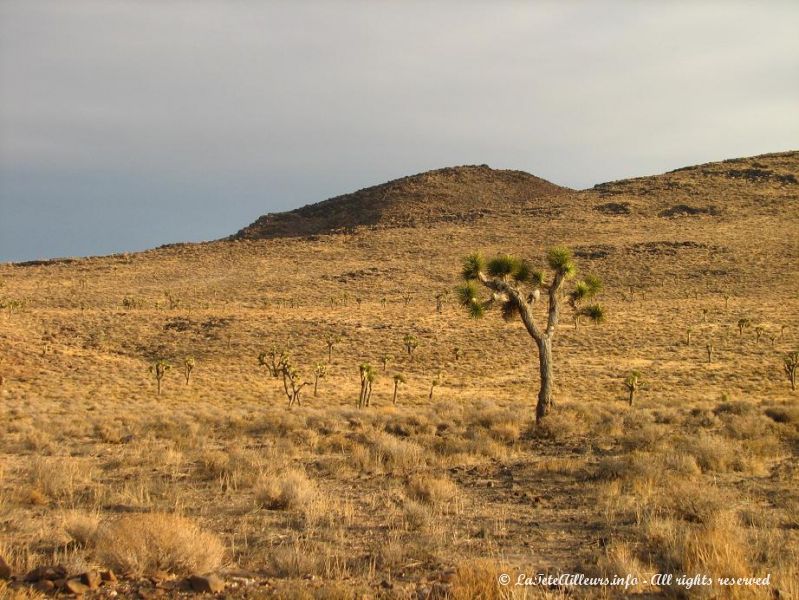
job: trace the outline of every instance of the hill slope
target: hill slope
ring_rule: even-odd
[[[287,212],[265,215],[232,237],[236,239],[253,239],[283,236],[296,236],[335,232],[359,226],[393,227],[445,221],[468,222],[498,211],[522,211],[543,206],[547,198],[569,192],[568,188],[561,187],[522,171],[496,170],[483,165],[444,168],[398,179]]]

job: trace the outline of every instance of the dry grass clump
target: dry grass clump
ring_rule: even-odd
[[[126,515],[100,525],[95,536],[95,552],[100,563],[119,572],[134,575],[146,575],[160,570],[180,575],[213,571],[221,565],[225,552],[223,545],[217,536],[201,529],[190,519],[178,515],[161,513],[145,513]]]
[[[489,559],[466,560],[457,565],[450,593],[451,600],[506,600],[512,591],[511,587],[501,587],[498,582],[498,578],[501,573],[508,573],[508,569],[503,569],[496,560]]]
[[[625,578],[628,574],[637,578],[638,583],[625,588],[621,587],[616,588],[619,593],[637,593],[645,590],[649,578],[646,575],[649,571],[639,559],[629,544],[622,542],[610,544],[599,557],[596,564],[586,569],[587,574],[606,577],[612,580],[615,577]]]
[[[34,492],[39,492],[47,498],[58,501],[69,502],[73,501],[76,495],[90,483],[92,475],[90,468],[79,460],[71,457],[36,457],[31,464],[31,480]]]
[[[63,528],[72,540],[81,546],[88,546],[94,543],[97,532],[100,522],[99,514],[74,511],[63,516]]]
[[[403,519],[407,528],[412,531],[419,531],[423,530],[429,526],[433,517],[429,507],[419,502],[408,499],[403,506]]]
[[[420,475],[412,477],[406,487],[406,491],[409,496],[415,500],[425,503],[431,506],[437,507],[454,500],[458,493],[458,489],[455,483],[447,478],[441,477],[435,477],[428,475]]]
[[[298,509],[306,506],[313,501],[317,493],[316,487],[303,471],[297,469],[293,469],[269,477],[263,480],[256,486],[255,497],[257,506],[273,510],[283,510]]]
[[[417,442],[401,439],[385,432],[380,431],[374,433],[370,440],[370,451],[372,463],[381,466],[386,472],[394,474],[407,474],[425,465],[425,451]]]

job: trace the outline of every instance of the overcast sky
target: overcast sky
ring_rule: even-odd
[[[486,163],[493,167],[521,169],[563,185],[582,188],[604,181],[659,172],[701,162],[799,148],[799,2],[697,2],[325,1],[0,0],[0,261],[136,250],[176,241],[199,241],[227,236],[266,212],[285,210],[409,174],[449,165]]]

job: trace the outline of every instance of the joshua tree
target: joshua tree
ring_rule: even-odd
[[[150,372],[154,374],[157,382],[157,395],[161,395],[161,383],[167,371],[171,369],[171,365],[164,360],[160,359],[150,367]]]
[[[737,323],[737,326],[739,330],[739,335],[742,335],[744,329],[749,327],[751,325],[751,321],[747,318],[740,318]]]
[[[280,350],[277,346],[273,345],[268,352],[259,353],[258,360],[260,366],[266,367],[271,376],[275,378],[279,377],[282,371],[284,364],[288,361],[289,355],[286,350]]]
[[[436,304],[436,312],[441,313],[443,309],[443,305],[444,301],[448,294],[448,290],[443,290],[445,291],[440,292],[435,296]]]
[[[499,256],[487,262],[478,254],[472,254],[465,259],[462,273],[465,283],[457,289],[460,302],[474,318],[482,317],[493,304],[500,303],[502,316],[507,320],[519,317],[538,347],[540,382],[535,420],[539,421],[549,413],[552,407],[552,342],[558,322],[561,302],[559,294],[564,281],[574,276],[576,269],[569,250],[557,247],[548,251],[547,258],[549,266],[554,273],[551,283],[547,286],[548,302],[546,325],[542,328],[537,324],[534,312],[535,304],[541,296],[540,287],[545,284],[543,272],[534,270],[528,262],[511,256]],[[581,314],[596,322],[604,320],[604,311],[598,303],[580,309]],[[493,292],[489,300],[480,300],[479,295],[479,284]],[[527,292],[521,286],[527,286]]]
[[[405,306],[408,306],[410,303],[412,299],[412,297],[410,293],[406,293],[403,297],[404,302]]]
[[[795,351],[787,354],[784,358],[784,369],[790,383],[792,392],[796,390],[796,371],[799,364],[799,351]]]
[[[703,308],[702,311],[702,322],[706,322],[708,313],[708,309],[707,308]]]
[[[288,360],[284,360],[281,370],[285,392],[289,401],[289,409],[295,404],[300,405],[300,391],[310,382],[302,380],[301,375],[297,369],[292,366]]]
[[[386,371],[388,363],[394,360],[394,355],[384,354],[381,356],[381,360],[383,371]]]
[[[730,297],[731,297],[729,293],[724,293],[723,296],[725,303],[725,310],[729,309],[728,308]]]
[[[433,398],[434,389],[438,386],[439,386],[443,377],[441,373],[439,373],[436,377],[432,379],[431,384],[429,395],[429,400],[432,400]]]
[[[184,359],[184,371],[186,383],[188,386],[190,379],[190,377],[195,366],[196,362],[195,357],[189,356]]]
[[[405,384],[407,379],[401,374],[395,374],[393,378],[394,383],[393,396],[393,404],[396,405],[397,399],[398,388],[400,384]]]
[[[583,302],[596,296],[602,290],[602,283],[596,276],[588,275],[583,281],[579,281],[575,284],[574,288],[568,295],[570,305],[574,312],[574,320],[575,330],[579,325],[580,319],[583,314],[582,309]]]
[[[453,348],[453,357],[455,362],[459,362],[463,355],[463,352],[461,348],[457,346]]]
[[[783,339],[782,338],[787,327],[785,324],[781,325],[779,339]]]
[[[686,345],[689,346],[691,345],[691,337],[693,329],[692,327],[687,327],[686,332]]]
[[[634,398],[637,391],[643,386],[643,382],[641,380],[641,373],[637,371],[632,371],[627,377],[624,382],[624,384],[627,389],[629,393],[629,405],[632,406],[634,402]]]
[[[367,363],[363,363],[359,367],[361,386],[357,408],[361,408],[369,406],[372,392],[372,385],[376,376],[373,367]]]
[[[707,362],[710,363],[712,362],[712,357],[714,350],[714,345],[711,343],[707,343],[706,346],[707,358]]]
[[[385,307],[387,303],[387,299],[384,295],[380,300],[382,308],[383,307]]]
[[[777,336],[775,335],[770,335],[769,338],[772,349],[773,348],[777,339]]]
[[[326,377],[327,367],[324,363],[318,363],[315,368],[314,375],[314,397],[318,396],[317,395],[318,383],[319,379]]]
[[[756,339],[756,343],[759,344],[759,342],[764,332],[764,331],[763,327],[758,326],[753,330],[755,331]]]
[[[411,334],[407,334],[403,340],[403,344],[406,350],[410,360],[413,360],[413,353],[419,345],[418,339],[415,335]]]
[[[355,299],[357,305],[360,310],[360,308],[363,300],[360,296],[356,296]]]
[[[332,352],[334,347],[341,342],[341,336],[334,334],[330,334],[326,336],[326,341],[328,352],[328,363],[332,362]]]

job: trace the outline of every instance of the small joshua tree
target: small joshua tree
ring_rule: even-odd
[[[747,328],[751,325],[751,321],[747,318],[740,318],[737,323],[737,326],[739,330],[739,335],[743,335],[743,330]]]
[[[707,362],[710,363],[712,362],[712,357],[714,350],[714,345],[711,343],[707,343],[706,346],[707,358]]]
[[[418,348],[419,344],[418,338],[412,334],[408,334],[403,338],[403,343],[409,357],[409,360],[413,360],[413,354],[416,348]]]
[[[314,375],[314,397],[317,397],[318,383],[319,379],[324,378],[327,372],[327,366],[323,363],[318,363],[315,368]]]
[[[437,376],[432,379],[431,384],[428,400],[433,400],[434,389],[441,384],[443,376],[440,372]]]
[[[401,374],[395,374],[393,378],[394,383],[393,394],[393,404],[396,405],[397,401],[398,389],[400,384],[405,384],[407,379]]]
[[[553,404],[552,395],[553,378],[552,361],[552,343],[558,323],[561,305],[560,293],[563,283],[575,275],[576,268],[569,250],[560,246],[549,250],[546,261],[553,272],[552,282],[545,288],[548,295],[546,324],[542,327],[537,322],[534,309],[541,295],[541,288],[544,284],[544,273],[533,269],[529,262],[512,256],[499,256],[486,262],[480,254],[472,254],[464,260],[462,273],[465,283],[458,288],[459,300],[473,318],[482,317],[488,309],[496,304],[500,304],[502,317],[508,321],[518,316],[538,348],[540,383],[536,408],[537,423],[550,412]],[[604,321],[604,312],[599,303],[579,309],[582,314],[597,323]],[[480,299],[478,285],[486,288],[492,293],[488,299]]]
[[[448,290],[443,290],[445,291],[440,292],[435,296],[436,304],[436,312],[440,314],[443,310],[443,304],[448,294]]]
[[[334,334],[330,334],[325,337],[328,351],[328,363],[332,362],[332,353],[335,346],[341,342],[341,336]]]
[[[702,311],[702,322],[706,322],[708,313],[708,309],[707,308],[703,308]]]
[[[405,306],[408,306],[410,303],[412,299],[412,297],[410,293],[406,293],[403,297],[404,302]]]
[[[381,359],[382,367],[383,371],[386,371],[388,363],[394,360],[394,356],[389,354],[382,354]]]
[[[157,383],[157,395],[161,396],[161,384],[164,377],[167,371],[171,369],[171,365],[166,361],[161,359],[156,362],[150,367],[150,372],[155,376]]]
[[[792,392],[796,390],[796,371],[799,364],[799,351],[795,351],[787,354],[784,358],[784,369],[790,383]]]
[[[258,362],[260,366],[265,367],[273,378],[278,378],[281,374],[283,365],[288,361],[289,355],[286,350],[280,350],[277,346],[273,345],[268,352],[261,352],[258,357]]]
[[[728,309],[730,297],[731,297],[729,293],[724,293],[723,296],[725,303],[725,310],[727,310]]]
[[[455,362],[459,362],[463,355],[463,352],[461,348],[457,346],[453,348],[453,357]]]
[[[634,398],[636,393],[643,385],[641,378],[641,373],[637,371],[632,371],[627,377],[624,382],[624,384],[627,389],[629,393],[629,405],[632,406],[634,402]]]
[[[787,326],[783,324],[782,326],[781,324],[780,330],[779,339],[782,339]]]
[[[691,338],[693,330],[693,328],[691,327],[687,327],[686,332],[686,345],[689,346],[691,345]]]
[[[754,330],[756,337],[756,343],[759,344],[761,338],[764,332],[764,328],[760,326],[756,326]]]
[[[361,384],[359,399],[357,404],[358,408],[363,408],[369,406],[372,392],[372,385],[375,379],[376,375],[372,366],[367,363],[363,363],[359,367],[360,380]]]
[[[285,392],[289,401],[288,407],[291,408],[295,403],[300,406],[300,394],[302,389],[310,383],[303,380],[298,370],[292,366],[286,359],[282,365],[281,370]]]
[[[189,384],[191,375],[193,370],[196,365],[196,361],[194,357],[189,356],[184,359],[184,368],[185,380],[187,385]]]

